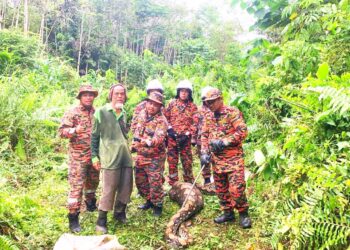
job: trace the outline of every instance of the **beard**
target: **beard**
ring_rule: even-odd
[[[119,109],[119,110],[123,109],[124,105],[123,103],[115,103],[113,107],[115,109]]]

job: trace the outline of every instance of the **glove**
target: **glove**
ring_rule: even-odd
[[[200,157],[200,162],[202,166],[205,165],[209,164],[210,162],[211,156],[208,154],[202,154]]]
[[[218,140],[214,139],[216,140],[211,140],[210,143],[211,148],[214,153],[220,153],[222,150],[223,152],[223,150],[225,146],[223,141],[222,140]]]
[[[169,137],[173,138],[172,139],[176,140],[177,135],[173,128],[169,128],[167,131]]]
[[[141,142],[141,139],[137,138],[138,137],[133,137],[133,141],[136,142]]]
[[[183,147],[187,142],[189,140],[189,136],[188,136],[184,134],[179,136],[178,135],[178,140],[179,146]]]

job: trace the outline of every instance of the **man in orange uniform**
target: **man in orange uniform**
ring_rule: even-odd
[[[159,217],[162,212],[162,204],[164,193],[162,188],[163,184],[163,178],[165,154],[165,141],[167,130],[167,120],[161,112],[161,108],[163,105],[163,95],[158,92],[152,92],[147,99],[146,109],[141,111],[136,119],[137,125],[135,129],[133,147],[137,150],[137,155],[135,163],[135,177],[136,185],[142,197],[146,198],[147,202],[138,208],[145,210],[153,207],[153,215]]]
[[[164,90],[162,85],[160,81],[156,79],[152,80],[148,83],[146,88],[147,96],[154,92],[158,92],[162,94]],[[139,113],[146,108],[147,99],[142,101],[135,107],[134,111],[131,124],[131,131],[133,134],[137,125],[137,124],[136,120]]]
[[[80,104],[65,113],[59,128],[59,135],[63,138],[69,138],[69,174],[68,178],[70,186],[68,205],[69,212],[68,216],[69,220],[69,227],[72,232],[81,232],[78,215],[79,216],[82,197],[84,190],[86,207],[88,211],[93,211],[97,208],[96,203],[95,192],[99,182],[99,171],[93,168],[91,158],[91,149],[90,145],[92,128],[93,115],[95,111],[93,104],[95,98],[98,94],[97,90],[94,90],[91,85],[82,85],[76,98],[80,100]]]
[[[212,160],[216,192],[220,202],[221,207],[224,212],[222,215],[214,219],[214,223],[222,223],[235,220],[233,208],[238,210],[240,217],[240,224],[242,228],[251,228],[251,221],[248,214],[248,207],[249,207],[245,193],[244,164],[242,143],[247,135],[247,127],[244,121],[242,113],[235,107],[230,107],[223,104],[222,94],[218,89],[214,88],[206,93],[204,100],[211,111],[207,113],[204,121],[201,140],[202,144],[201,154],[201,164],[207,164]]]
[[[168,131],[168,149],[167,158],[169,166],[169,184],[172,185],[179,180],[177,164],[180,156],[183,168],[183,176],[184,182],[193,183],[192,158],[191,142],[195,142],[197,135],[197,127],[198,121],[197,106],[193,103],[192,94],[192,83],[187,80],[182,80],[177,86],[177,95],[168,105],[164,110],[164,114],[169,124]]]

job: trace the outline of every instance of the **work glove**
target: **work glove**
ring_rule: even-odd
[[[188,140],[189,140],[189,136],[184,134],[180,135],[178,137],[178,142],[180,147],[181,147],[185,146]]]
[[[200,158],[200,162],[202,166],[205,165],[209,164],[210,162],[211,156],[208,154],[201,154]]]
[[[138,137],[133,137],[133,142],[141,142],[141,139],[137,138]]]
[[[176,140],[177,135],[173,128],[169,128],[167,131],[169,137],[173,138],[172,139]]]
[[[210,143],[211,149],[213,153],[220,153],[222,150],[223,152],[223,150],[225,146],[224,142],[222,140],[214,139],[215,140],[211,140]]]

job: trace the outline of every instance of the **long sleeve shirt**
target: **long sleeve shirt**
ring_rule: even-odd
[[[153,116],[149,116],[146,110],[142,110],[139,114],[137,118],[137,125],[134,132],[134,137],[139,139],[145,141],[147,140],[151,142],[151,146],[145,146],[141,144],[143,143],[138,142],[134,142],[137,150],[137,154],[142,156],[146,158],[156,158],[165,153],[165,140],[167,129],[167,122],[165,116],[160,112]]]
[[[220,111],[215,114],[212,112],[207,112],[204,118],[204,121],[202,129],[201,142],[202,146],[201,151],[202,154],[206,153],[210,153],[210,142],[215,139],[225,140],[228,144],[221,153],[212,153],[214,163],[213,166],[213,170],[218,173],[229,172],[233,170],[244,166],[243,152],[242,143],[248,134],[246,125],[244,121],[242,113],[235,107],[223,106]]]
[[[127,135],[126,122],[126,115],[125,111],[124,111],[118,115],[115,111],[110,104],[106,104],[106,105],[99,109],[95,113],[95,118],[92,135],[91,142],[92,157],[94,162],[98,158],[101,163],[101,168],[106,169],[116,169],[122,167],[132,167],[132,159],[131,154],[128,147],[126,133]]]
[[[65,113],[60,125],[58,132],[60,137],[69,139],[69,148],[70,156],[75,160],[84,161],[91,161],[91,144],[90,146],[92,127],[93,121],[93,117],[95,110],[92,106],[90,110],[86,108],[81,104],[69,110]],[[76,129],[79,125],[83,127],[83,132],[78,134],[76,133]]]
[[[174,129],[177,134],[184,134],[188,132],[192,135],[192,139],[197,137],[198,115],[198,110],[196,105],[192,102],[185,102],[179,99],[173,99],[167,106],[164,110],[164,116],[166,117],[169,124]]]

